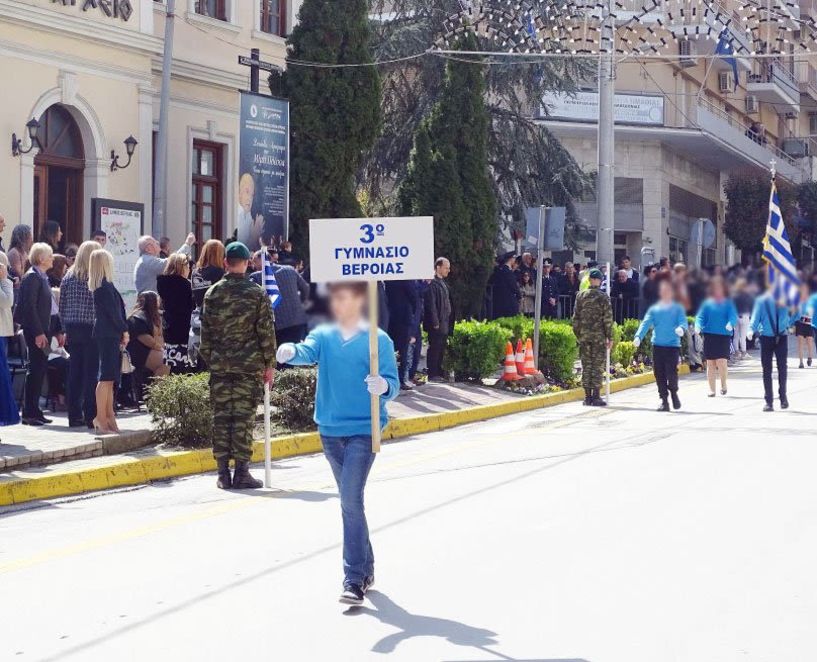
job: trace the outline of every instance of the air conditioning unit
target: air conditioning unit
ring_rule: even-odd
[[[758,114],[760,110],[758,98],[754,95],[747,95],[745,99],[745,108],[747,114]]]
[[[686,68],[696,66],[697,62],[695,58],[692,57],[693,53],[692,42],[686,39],[679,42],[679,65]]]
[[[735,91],[735,81],[733,73],[730,71],[724,71],[719,73],[718,78],[719,88],[720,92],[727,93],[731,93]]]
[[[791,112],[791,111],[785,113],[784,118],[787,119],[793,120],[798,118],[798,113],[796,112]]]
[[[782,145],[783,151],[788,155],[794,158],[801,158],[809,155],[809,146],[807,140],[791,138],[789,139],[784,139]]]

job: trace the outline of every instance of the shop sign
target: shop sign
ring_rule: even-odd
[[[52,2],[64,6],[78,6],[83,12],[94,11],[98,11],[107,17],[124,21],[127,22],[133,13],[133,8],[130,0],[52,0]]]

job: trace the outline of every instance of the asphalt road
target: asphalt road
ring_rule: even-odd
[[[729,396],[709,399],[700,376],[682,380],[682,412],[656,413],[654,386],[618,393],[607,410],[572,404],[426,435],[386,446],[375,464],[366,500],[377,561],[377,583],[363,608],[347,610],[337,603],[341,576],[339,506],[326,462],[320,455],[276,463],[274,491],[245,494],[217,491],[211,475],[3,512],[0,519],[0,660],[164,661],[196,660],[356,661],[389,659],[413,661],[637,662],[808,661],[817,660],[817,369],[792,371],[789,412],[761,413],[759,366],[753,360],[733,374]]]

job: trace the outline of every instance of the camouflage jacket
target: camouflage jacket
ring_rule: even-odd
[[[599,288],[591,288],[579,292],[576,297],[575,309],[572,326],[578,342],[602,342],[613,338],[613,313],[609,296]]]
[[[272,310],[269,299],[261,288],[241,275],[226,274],[223,279],[211,286],[205,295],[201,319],[201,340],[200,353],[213,373],[226,373],[260,374],[264,369],[275,365],[276,343]]]

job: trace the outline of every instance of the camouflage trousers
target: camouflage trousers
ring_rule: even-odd
[[[582,385],[584,388],[591,389],[601,388],[606,367],[606,342],[602,339],[601,341],[585,342],[580,343],[579,347],[579,351],[582,367]]]
[[[257,410],[263,396],[262,384],[260,377],[237,374],[210,373],[210,397],[214,423],[213,436],[213,454],[216,459],[231,458],[237,461],[251,461],[253,434]]]

